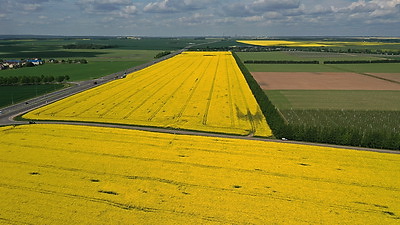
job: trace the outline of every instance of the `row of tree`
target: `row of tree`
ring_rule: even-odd
[[[99,44],[87,43],[85,44],[73,44],[63,45],[63,48],[66,49],[105,49],[118,47],[115,45],[107,45]]]
[[[292,140],[323,143],[340,145],[355,146],[373,148],[387,149],[400,150],[400,133],[398,132],[383,130],[364,130],[348,127],[332,126],[328,127],[307,125],[308,124],[298,125],[288,124],[285,129],[285,138]]]
[[[400,59],[384,59],[380,60],[347,60],[339,61],[341,60],[333,61],[322,61],[321,63],[324,64],[361,64],[382,63],[400,63]],[[321,64],[319,63],[321,62],[315,60],[311,61],[303,61],[283,60],[245,60],[244,63],[247,64]]]
[[[164,51],[159,53],[153,58],[157,59],[165,56],[171,54],[171,52],[169,51]]]
[[[51,63],[60,63],[77,64],[86,64],[89,62],[85,59],[66,59],[68,60],[62,59],[60,60],[56,59],[49,59],[48,62]]]
[[[389,60],[355,60],[337,61],[325,61],[322,63],[327,64],[361,64],[378,63],[400,63],[400,59],[393,59]]]
[[[322,126],[314,126],[305,124],[301,125],[297,125],[288,123],[280,112],[267,97],[265,93],[258,84],[237,55],[233,51],[233,55],[256,99],[261,109],[267,120],[268,124],[272,130],[275,137],[279,139],[284,138],[291,140],[313,142],[365,147],[373,148],[392,149],[396,150],[400,149],[400,132],[391,131],[361,130],[352,128],[335,126],[326,127]]]
[[[295,50],[299,50],[303,51],[322,52],[341,53],[353,53],[372,54],[379,54],[396,55],[400,55],[400,50],[396,49],[381,49],[363,48],[359,48],[355,49],[351,48],[337,48],[317,47],[305,47],[303,48],[299,48]]]
[[[67,81],[71,78],[67,75],[62,76],[47,76],[41,75],[43,76],[16,76],[4,77],[0,77],[0,85],[24,85],[35,84],[39,84],[60,83],[66,81]]]

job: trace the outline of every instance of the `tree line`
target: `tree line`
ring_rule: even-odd
[[[400,63],[400,59],[386,59],[382,60],[355,60],[337,61],[325,61],[322,63],[327,64],[361,64],[378,63]]]
[[[400,133],[393,131],[361,130],[347,127],[331,126],[327,127],[304,124],[294,124],[288,123],[280,112],[268,98],[267,96],[247,69],[235,52],[232,53],[247,82],[269,125],[272,130],[275,137],[280,139],[285,138],[291,140],[323,143],[375,148],[388,149],[392,149],[396,150],[400,149]]]
[[[22,85],[39,84],[60,83],[66,81],[67,81],[71,78],[67,75],[53,76],[47,76],[41,75],[43,76],[16,76],[4,77],[0,77],[0,85]]]
[[[86,64],[89,62],[85,59],[66,59],[68,60],[62,59],[61,60],[55,59],[49,59],[48,62],[51,63],[59,63],[66,64],[64,63],[73,64]]]
[[[169,51],[164,51],[159,53],[153,58],[157,59],[170,54],[172,53]]]
[[[73,44],[63,45],[63,48],[66,49],[105,49],[118,47],[115,45],[109,45],[95,44],[89,43],[87,44]]]
[[[321,63],[324,64],[362,64],[383,63],[400,63],[400,59],[384,59],[380,60],[347,60],[339,61],[341,60],[329,61],[322,61]],[[245,60],[244,63],[247,64],[321,64],[319,63],[321,62],[315,60],[313,61],[303,61],[283,60]]]

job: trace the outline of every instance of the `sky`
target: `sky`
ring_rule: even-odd
[[[16,35],[21,34],[44,35],[97,36],[189,36],[334,36],[400,36],[400,0],[222,0],[76,0],[0,0],[0,35]]]

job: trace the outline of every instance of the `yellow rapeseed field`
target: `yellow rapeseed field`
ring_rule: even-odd
[[[30,125],[0,127],[0,223],[13,224],[400,224],[400,155],[301,145],[205,137],[165,134],[121,129],[63,125],[51,125],[38,124]]]
[[[234,59],[230,52],[185,52],[177,56],[134,73],[130,74],[124,79],[119,79],[41,108],[24,115],[28,119],[51,120],[84,121],[127,124],[185,129],[245,135],[252,134],[256,136],[271,136],[272,133],[254,97]]]
[[[361,41],[357,42],[348,42],[326,41],[316,41],[318,42],[310,41],[296,41],[274,40],[239,40],[236,42],[243,43],[252,45],[265,46],[276,46],[297,47],[334,47],[355,46],[370,46],[391,45],[396,45],[399,43],[394,43],[372,42]]]

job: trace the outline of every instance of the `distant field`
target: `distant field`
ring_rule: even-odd
[[[339,68],[333,67],[328,66],[320,64],[245,64],[249,71],[252,72],[342,72],[343,70]]]
[[[34,67],[30,67],[15,69],[4,70],[0,71],[0,76],[8,77],[9,76],[39,76],[43,75],[48,76],[70,75],[70,81],[77,81],[97,78],[132,67],[145,63],[142,61],[133,62],[127,61],[113,61],[109,62],[93,61],[86,64],[56,64],[48,63],[40,66]]]
[[[313,109],[317,110],[319,109],[352,110],[373,110],[400,111],[400,91],[386,91],[346,90],[265,90],[266,93],[269,98],[278,108],[283,110],[292,109]]]
[[[370,64],[310,64],[246,64],[246,67],[252,72],[345,72],[368,73],[399,73],[400,69],[400,63],[374,63]]]
[[[144,38],[139,40],[129,39],[107,38],[81,39],[69,38],[63,39],[41,39],[19,40],[0,40],[0,59],[13,59],[34,58],[67,60],[68,59],[84,58],[90,62],[86,65],[50,64],[33,68],[24,68],[13,70],[0,71],[0,76],[34,76],[49,75],[54,76],[65,75],[69,75],[72,81],[77,81],[91,79],[117,72],[151,61],[158,52],[167,50],[171,51],[183,48],[189,44],[205,43],[213,41],[208,39],[200,40],[196,40],[188,38],[181,39],[177,38]],[[101,49],[64,49],[63,46],[70,44],[92,44],[114,46],[113,48]]]
[[[37,96],[57,90],[63,87],[65,85],[59,84],[47,84],[45,85],[35,85],[13,86],[0,86],[0,108],[15,103]]]
[[[325,65],[327,66],[336,69],[344,71],[348,71],[362,73],[399,73],[400,71],[400,63],[373,63],[371,64],[345,64]]]
[[[63,125],[34,124],[30,125],[0,127],[0,193],[1,223],[12,224],[395,224],[399,221],[400,207],[400,155],[302,145],[156,133],[122,129]]]
[[[67,38],[44,39],[32,39],[4,40],[0,40],[0,58],[9,58],[32,57],[40,57],[44,58],[51,57],[61,57],[68,56],[68,49],[63,49],[63,45],[74,44],[91,44],[112,46],[115,48],[105,49],[98,49],[107,52],[112,49],[129,50],[176,50],[181,49],[189,45],[194,44],[206,43],[216,41],[211,39],[198,39],[196,40],[192,38],[152,38],[132,39],[106,38],[108,37],[100,38],[86,38],[88,39],[71,38]],[[80,52],[91,52],[86,49],[81,49]]]
[[[274,51],[270,52],[237,52],[237,54],[241,59],[242,61],[251,60],[295,60],[304,61],[308,60],[312,61],[314,60],[318,61],[351,60],[372,60],[383,59],[383,57],[378,55],[377,56],[371,55],[356,54],[340,53],[330,53],[318,52],[296,51]]]
[[[372,41],[336,41],[314,40],[237,40],[237,42],[247,44],[261,46],[271,46],[294,47],[371,47],[369,46],[375,47],[386,48],[384,47],[390,48],[393,46],[400,46],[400,43],[391,43]]]
[[[400,83],[398,83],[394,80],[385,80],[370,76],[356,73],[344,72],[337,72],[333,73],[323,72],[253,72],[252,74],[262,88],[266,90],[396,90],[400,91]],[[392,77],[386,76],[387,79]]]
[[[346,72],[369,73],[398,73],[400,70],[400,63],[375,63],[371,64],[298,64],[245,64],[249,71],[254,72]],[[312,52],[290,51],[276,51],[271,52],[238,52],[237,54],[241,59],[242,61],[251,60],[277,60],[310,61],[329,61],[364,60],[377,60],[387,58],[380,55],[350,54],[346,53],[334,53]]]

